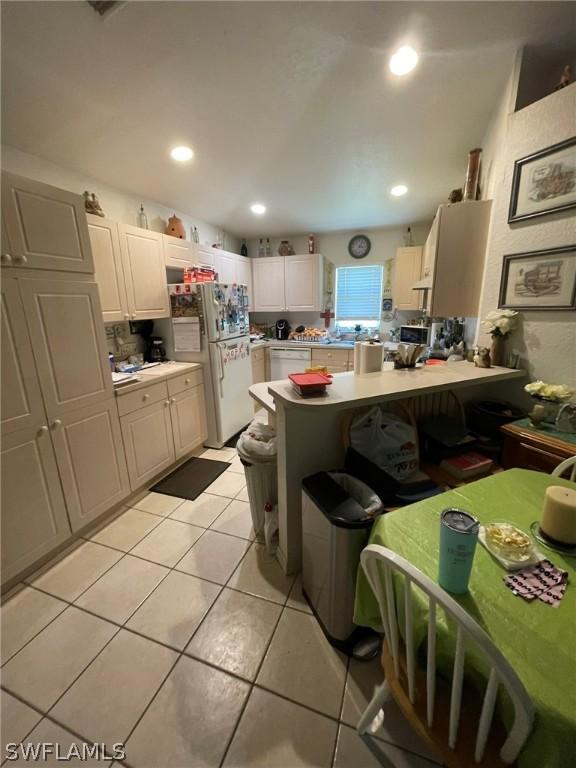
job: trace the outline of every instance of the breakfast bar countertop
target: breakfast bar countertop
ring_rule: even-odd
[[[296,392],[288,380],[273,381],[268,384],[268,391],[275,401],[281,403],[286,407],[338,409],[367,405],[378,402],[400,399],[428,392],[459,388],[484,383],[492,383],[526,376],[526,371],[501,367],[479,368],[470,363],[462,361],[411,369],[395,370],[392,363],[385,363],[382,371],[378,373],[356,375],[352,372],[334,374],[332,384],[328,385],[324,396],[304,398]]]

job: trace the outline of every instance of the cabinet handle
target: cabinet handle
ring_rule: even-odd
[[[136,313],[132,313],[131,318],[131,319],[135,319],[136,317]]]
[[[143,395],[142,399],[145,401],[149,399],[150,397],[151,396],[147,393]]]
[[[49,426],[43,425],[39,428],[38,432],[40,434],[48,432],[49,428],[47,427]]]
[[[129,313],[125,313],[124,315],[124,319],[128,320],[130,319],[130,315]]]
[[[186,378],[185,380],[185,384],[190,384],[191,380],[190,378]]]
[[[170,403],[172,404],[176,403],[176,399],[173,397],[171,398],[170,399]]]
[[[55,419],[51,425],[54,430],[62,425],[62,421],[59,419]]]
[[[17,255],[14,260],[20,263],[26,264],[27,262],[28,261],[26,256],[24,255]]]
[[[171,401],[167,400],[164,403],[165,407],[169,406],[170,402]]]
[[[4,263],[8,264],[12,262],[12,257],[10,254],[6,253],[4,254],[2,254],[1,259],[2,263]]]

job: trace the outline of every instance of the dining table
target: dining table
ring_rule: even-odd
[[[576,557],[547,548],[534,539],[536,549],[557,567],[568,573],[568,582],[563,598],[556,607],[536,599],[528,601],[514,594],[504,583],[507,572],[479,542],[476,548],[468,592],[462,595],[451,595],[481,626],[514,669],[531,699],[535,710],[533,729],[517,760],[518,768],[565,768],[576,765]],[[541,518],[546,488],[552,484],[576,488],[575,483],[540,472],[511,468],[378,517],[372,527],[369,543],[382,545],[402,556],[436,583],[438,579],[440,522],[441,511],[454,506],[472,514],[483,525],[492,522],[509,522],[530,535],[532,524]],[[357,578],[354,620],[356,624],[382,631],[379,607],[361,566]],[[450,679],[455,645],[454,626],[443,613],[437,623],[438,672]],[[422,657],[426,642],[427,600],[416,589],[413,599],[415,637]],[[482,668],[481,655],[466,647],[466,672],[478,686],[484,685],[487,671]],[[511,711],[505,700],[501,700],[499,713],[505,724],[510,720]]]

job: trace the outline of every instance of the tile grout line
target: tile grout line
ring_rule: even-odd
[[[340,735],[342,723],[342,718],[345,700],[351,661],[351,657],[347,654],[346,659],[346,670],[344,678],[344,682],[338,714],[338,722],[335,741],[333,746],[332,757],[330,765],[334,768],[337,752],[338,743]]]

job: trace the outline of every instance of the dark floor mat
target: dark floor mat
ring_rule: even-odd
[[[187,499],[194,500],[217,478],[229,467],[231,463],[193,457],[155,485],[150,490],[155,492]]]

